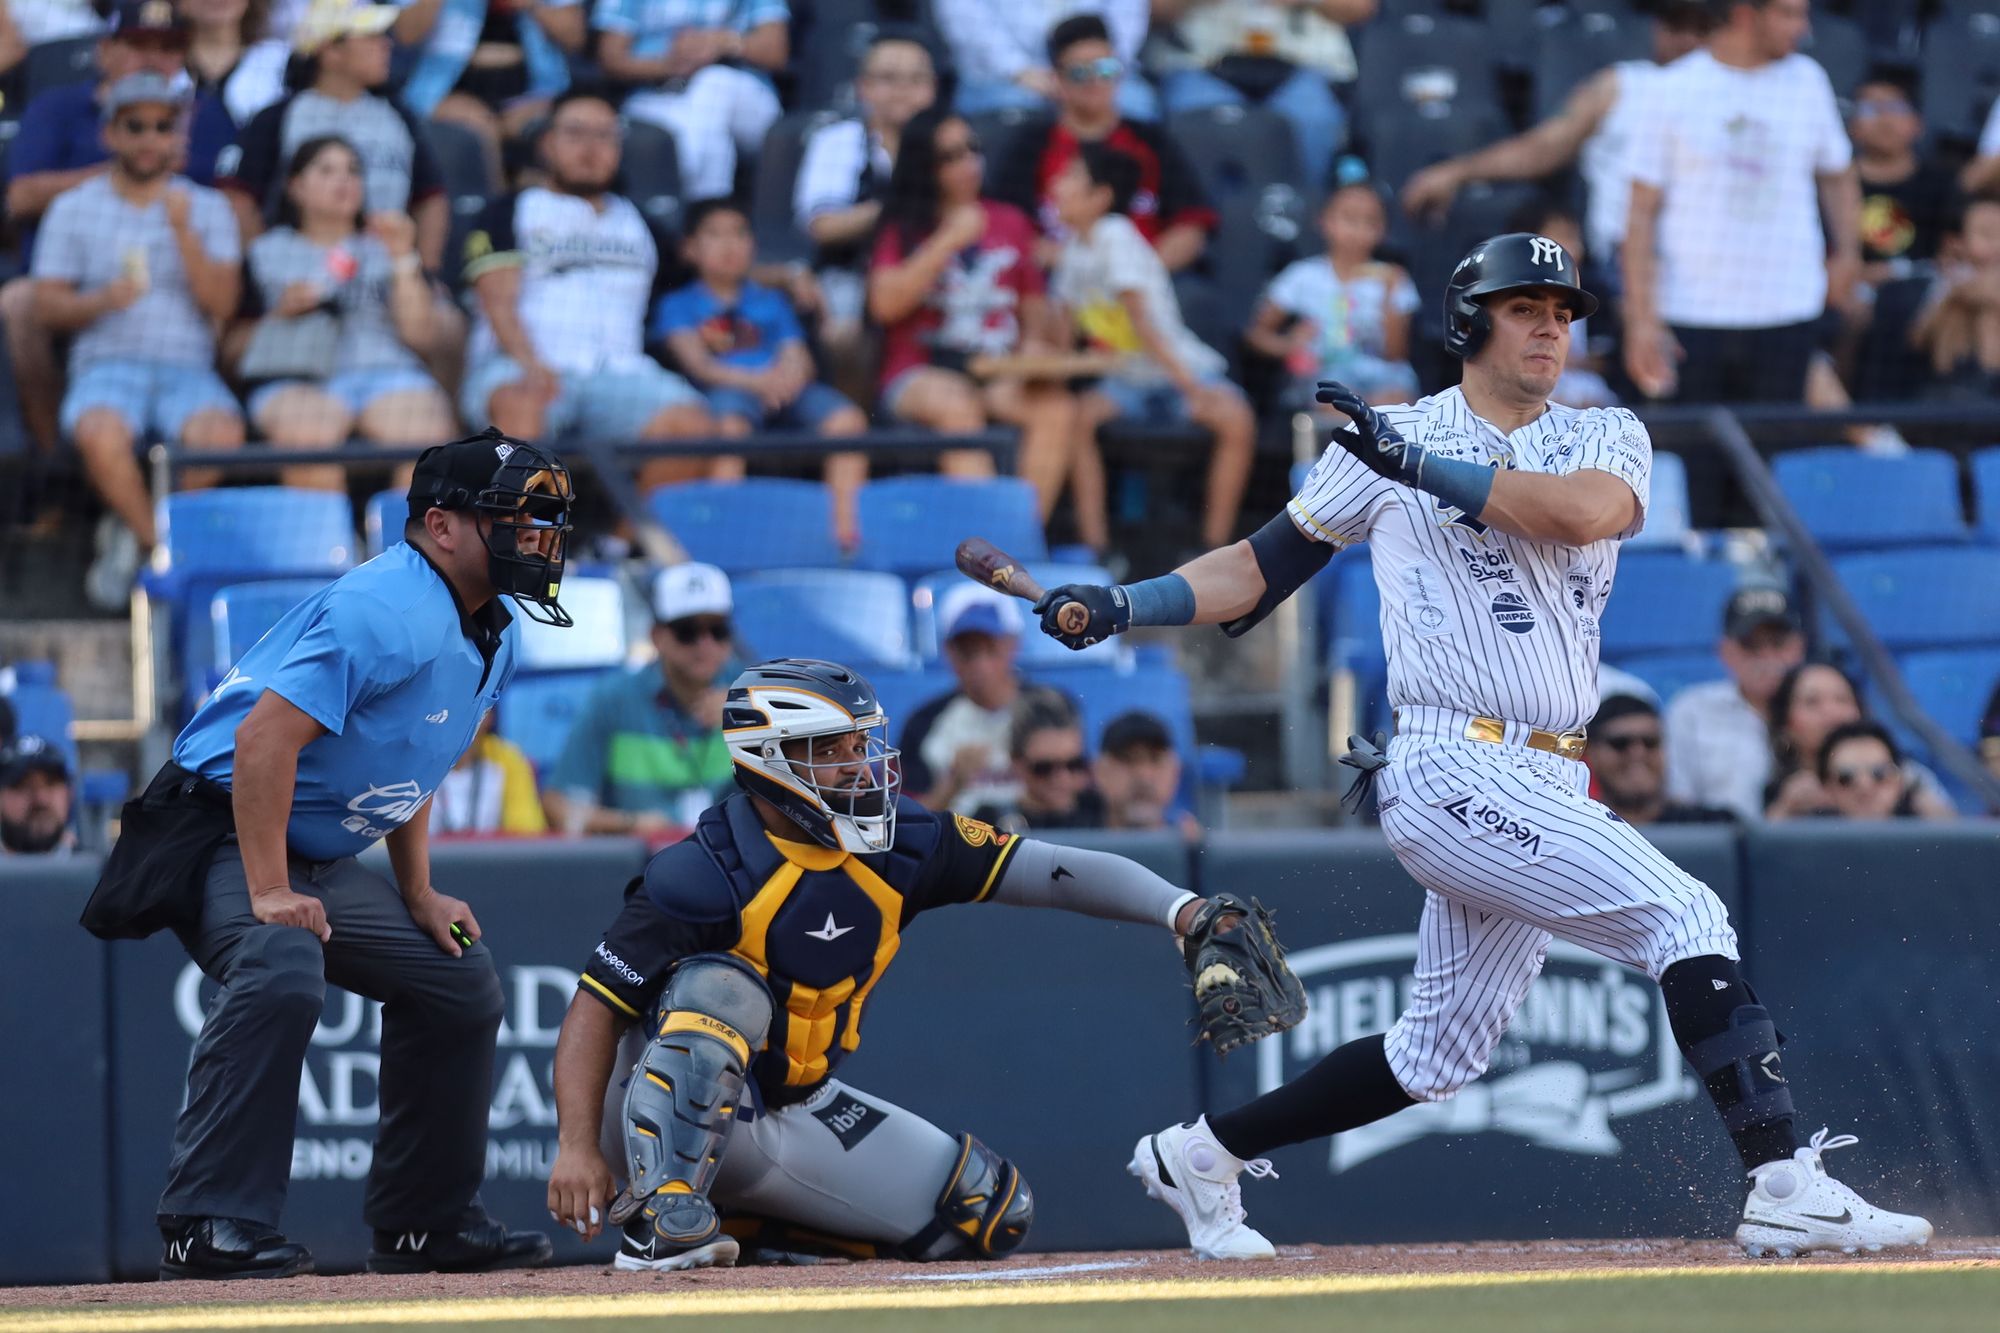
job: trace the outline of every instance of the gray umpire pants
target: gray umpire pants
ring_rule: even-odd
[[[442,1229],[458,1223],[475,1204],[484,1173],[493,1063],[504,1003],[490,953],[479,943],[454,960],[414,923],[393,883],[350,858],[320,863],[293,860],[288,868],[292,890],[322,900],[332,935],[326,944],[305,929],[258,923],[251,910],[240,853],[233,839],[218,850],[209,870],[199,927],[178,932],[191,958],[221,987],[192,1050],[187,1100],[176,1125],[161,1215],[234,1217],[277,1227],[287,1193],[302,1065],[330,983],[384,1004],[379,1085],[380,1118],[362,1215],[369,1226],[390,1231]]]
[[[959,1155],[959,1139],[903,1108],[831,1079],[807,1101],[765,1113],[731,1126],[709,1198],[724,1215],[751,1214],[790,1222],[830,1236],[895,1245],[916,1235],[936,1218],[938,1200]],[[634,1028],[621,1043],[618,1066],[626,1075],[613,1079],[608,1093],[601,1147],[622,1188],[630,1155],[625,1142],[625,1081],[646,1046],[645,1030]]]

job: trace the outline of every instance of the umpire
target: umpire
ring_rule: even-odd
[[[302,1064],[329,982],[383,1003],[379,1127],[362,1216],[375,1232],[367,1267],[376,1272],[475,1271],[540,1265],[552,1252],[542,1233],[511,1233],[479,1204],[502,988],[469,906],[430,887],[428,845],[429,801],[514,673],[518,638],[500,594],[540,621],[569,625],[558,599],[572,492],[568,473],[550,454],[492,431],[427,450],[415,465],[404,540],[294,608],[242,658],[177,739],[171,761],[126,812],[126,825],[84,919],[97,934],[135,936],[168,924],[220,991],[196,1041],[158,1218],[165,1245],[160,1278],[284,1277],[314,1271],[310,1253],[277,1230],[287,1188]],[[386,839],[396,885],[355,859],[377,839]]]

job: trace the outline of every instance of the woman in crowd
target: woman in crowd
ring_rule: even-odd
[[[547,112],[551,99],[569,85],[566,52],[580,52],[585,44],[587,7],[579,3],[552,4],[542,0],[444,0],[429,8],[430,22],[423,22],[424,9],[413,7],[394,29],[398,42],[419,47],[415,63],[401,91],[401,101],[419,118],[451,122],[473,131],[484,148],[489,178],[497,187],[505,178],[501,145]]]
[[[1075,400],[1062,383],[998,377],[983,384],[969,372],[976,357],[1055,351],[1058,344],[1034,251],[1036,234],[1028,218],[1014,207],[984,198],[983,151],[966,120],[935,107],[914,116],[905,129],[883,203],[868,284],[868,313],[884,330],[880,401],[894,418],[946,433],[969,435],[998,420],[1021,428],[1020,471],[1044,498],[1044,518],[1067,473],[1075,443]],[[941,471],[961,475],[991,475],[992,459],[983,450],[957,450],[940,456]]]
[[[290,48],[284,41],[269,39],[270,0],[180,0],[177,6],[188,26],[187,70],[197,89],[219,97],[236,127],[246,127],[259,110],[282,98]]]
[[[392,212],[363,217],[363,170],[357,150],[340,138],[328,136],[307,140],[292,155],[276,226],[258,237],[249,248],[246,296],[259,316],[247,332],[238,370],[248,384],[251,421],[263,437],[279,447],[329,448],[356,434],[379,443],[409,443],[447,438],[457,430],[449,401],[412,349],[428,335],[434,304],[415,249],[415,225],[407,215]],[[336,465],[286,469],[284,484],[344,490],[344,470]]]
[[[1889,732],[1878,723],[1864,720],[1837,725],[1825,738],[1817,755],[1816,774],[1826,805],[1813,813],[1852,819],[1919,818],[1954,819],[1955,809],[1924,800],[1921,784],[1909,775],[1909,769]]]
[[[1771,700],[1772,779],[1766,789],[1766,819],[1778,820],[1825,812],[1835,806],[1824,785],[1819,760],[1830,736],[1839,728],[1861,723],[1864,715],[1855,685],[1842,671],[1826,663],[1807,662],[1791,669],[1780,682]],[[1950,817],[1954,809],[1935,776],[1920,765],[1897,757],[1920,813],[1927,818]]]

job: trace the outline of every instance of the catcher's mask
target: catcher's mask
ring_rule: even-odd
[[[886,742],[887,718],[871,685],[856,672],[834,663],[809,659],[776,659],[748,668],[731,684],[725,703],[723,727],[736,781],[742,789],[770,802],[824,847],[862,854],[885,852],[892,846],[901,780],[899,751]],[[822,757],[814,748],[817,741],[845,735],[855,739],[836,754]]]
[[[1598,300],[1582,287],[1575,260],[1558,242],[1525,231],[1496,236],[1474,247],[1456,266],[1449,281],[1443,303],[1446,349],[1469,361],[1484,344],[1494,327],[1484,303],[1497,295],[1525,289],[1551,290],[1563,297],[1575,320],[1587,318],[1598,310]]]
[[[482,433],[428,449],[418,458],[409,494],[410,516],[419,520],[431,508],[468,510],[487,520],[479,526],[488,554],[488,577],[497,592],[510,596],[529,618],[561,628],[574,623],[558,602],[573,500],[570,474],[554,454],[490,428]]]

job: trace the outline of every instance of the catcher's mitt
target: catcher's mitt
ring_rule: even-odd
[[[1191,923],[1184,942],[1184,953],[1192,978],[1203,1036],[1221,1053],[1297,1025],[1306,1013],[1306,997],[1301,983],[1284,960],[1284,950],[1271,928],[1272,915],[1254,899],[1247,903],[1232,894],[1218,894],[1208,898]]]

